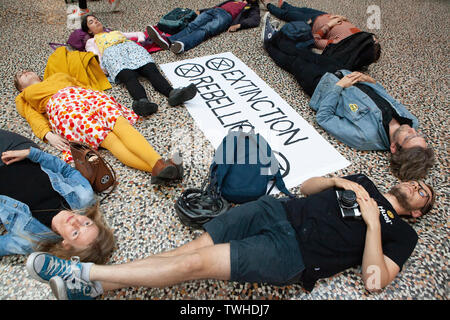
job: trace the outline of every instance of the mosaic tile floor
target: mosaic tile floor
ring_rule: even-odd
[[[381,28],[373,31],[379,36],[382,47],[382,59],[370,68],[369,73],[383,84],[390,93],[408,107],[420,120],[422,130],[428,137],[437,154],[438,161],[427,180],[437,188],[437,205],[430,215],[413,225],[421,238],[414,252],[395,281],[379,294],[369,294],[364,290],[359,268],[348,270],[333,277],[319,281],[310,295],[299,286],[275,287],[262,284],[241,284],[223,281],[193,281],[163,289],[129,288],[107,293],[102,299],[346,299],[394,300],[399,299],[448,299],[449,279],[448,263],[449,253],[449,205],[448,120],[449,31],[450,5],[449,1],[421,0],[390,1],[386,0],[300,1],[292,0],[290,4],[311,6],[329,12],[342,14],[367,31],[368,6],[375,4],[381,9]],[[199,186],[206,175],[213,149],[196,126],[186,109],[169,107],[164,97],[153,90],[149,83],[145,83],[149,98],[160,105],[159,112],[136,126],[158,151],[165,156],[172,150],[171,132],[177,128],[186,130],[185,151],[201,155],[186,161],[187,176],[182,184],[168,188],[151,186],[148,174],[127,168],[105,151],[104,155],[115,167],[120,180],[117,190],[102,206],[107,219],[115,231],[118,247],[109,263],[122,263],[175,247],[195,238],[198,234],[181,225],[173,208],[174,199],[186,188]],[[42,75],[48,57],[52,51],[47,42],[65,42],[69,34],[66,25],[66,6],[63,0],[41,0],[27,1],[1,0],[0,5],[0,23],[2,30],[0,37],[0,127],[23,134],[37,142],[25,120],[15,110],[14,98],[16,94],[12,79],[14,73],[25,68],[32,69]],[[292,76],[278,68],[263,50],[260,38],[261,27],[232,34],[225,33],[178,57],[169,52],[160,52],[153,55],[156,62],[161,64],[184,59],[230,51],[244,62],[310,123],[342,154],[353,163],[337,175],[362,171],[376,181],[384,182],[383,192],[397,182],[389,172],[386,153],[356,151],[342,144],[323,131],[316,123],[307,98]],[[141,0],[123,0],[119,12],[110,13],[104,1],[88,1],[88,5],[107,26],[124,31],[143,31],[148,23],[156,24],[160,17],[176,6],[195,8],[211,7],[217,3],[212,0],[147,1]],[[0,299],[54,299],[49,287],[31,279],[25,269],[23,256],[0,257]],[[115,85],[108,93],[125,105],[131,105],[131,99],[123,86]],[[40,142],[44,150],[56,155],[56,151]],[[292,192],[300,194],[297,187]]]

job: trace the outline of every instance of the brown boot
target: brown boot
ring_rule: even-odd
[[[159,159],[155,165],[152,170],[151,179],[151,184],[160,184],[170,182],[174,180],[178,180],[182,178],[182,172],[180,172],[179,167],[181,165],[176,165],[170,158],[169,160]],[[182,164],[181,167],[182,169]]]

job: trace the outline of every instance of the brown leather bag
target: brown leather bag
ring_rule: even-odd
[[[78,142],[69,142],[71,153],[75,163],[75,167],[90,183],[95,192],[99,193],[116,184],[116,175],[111,165],[102,158],[98,151],[95,150],[86,144]]]

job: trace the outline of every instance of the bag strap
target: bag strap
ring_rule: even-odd
[[[69,45],[64,43],[49,42],[50,47],[54,50],[56,50],[58,47],[65,46],[69,47]]]

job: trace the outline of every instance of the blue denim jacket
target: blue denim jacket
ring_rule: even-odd
[[[353,148],[361,150],[389,150],[390,144],[389,138],[383,126],[382,112],[370,98],[358,88],[354,86],[345,89],[335,84],[340,80],[334,74],[326,73],[321,79],[314,92],[309,104],[311,108],[316,111],[316,120],[321,127],[341,141]],[[405,107],[389,95],[383,87],[378,83],[374,84],[365,82],[363,83],[374,89],[376,93],[385,99],[395,109],[399,116],[411,119],[413,123],[413,128],[417,129],[418,125],[418,121],[416,117],[409,112]],[[345,75],[352,73],[347,70],[339,70]]]
[[[0,256],[12,254],[27,254],[33,252],[33,243],[29,240],[39,241],[46,239],[57,239],[60,237],[32,216],[29,207],[25,204],[3,195],[0,195],[0,219],[8,232],[4,235],[0,235]],[[71,209],[81,209],[89,206],[95,203],[95,197],[91,186],[87,180],[82,176],[80,172],[56,157],[31,146],[28,158],[32,161],[40,164],[41,168],[49,177],[51,183],[55,191],[65,198]]]

